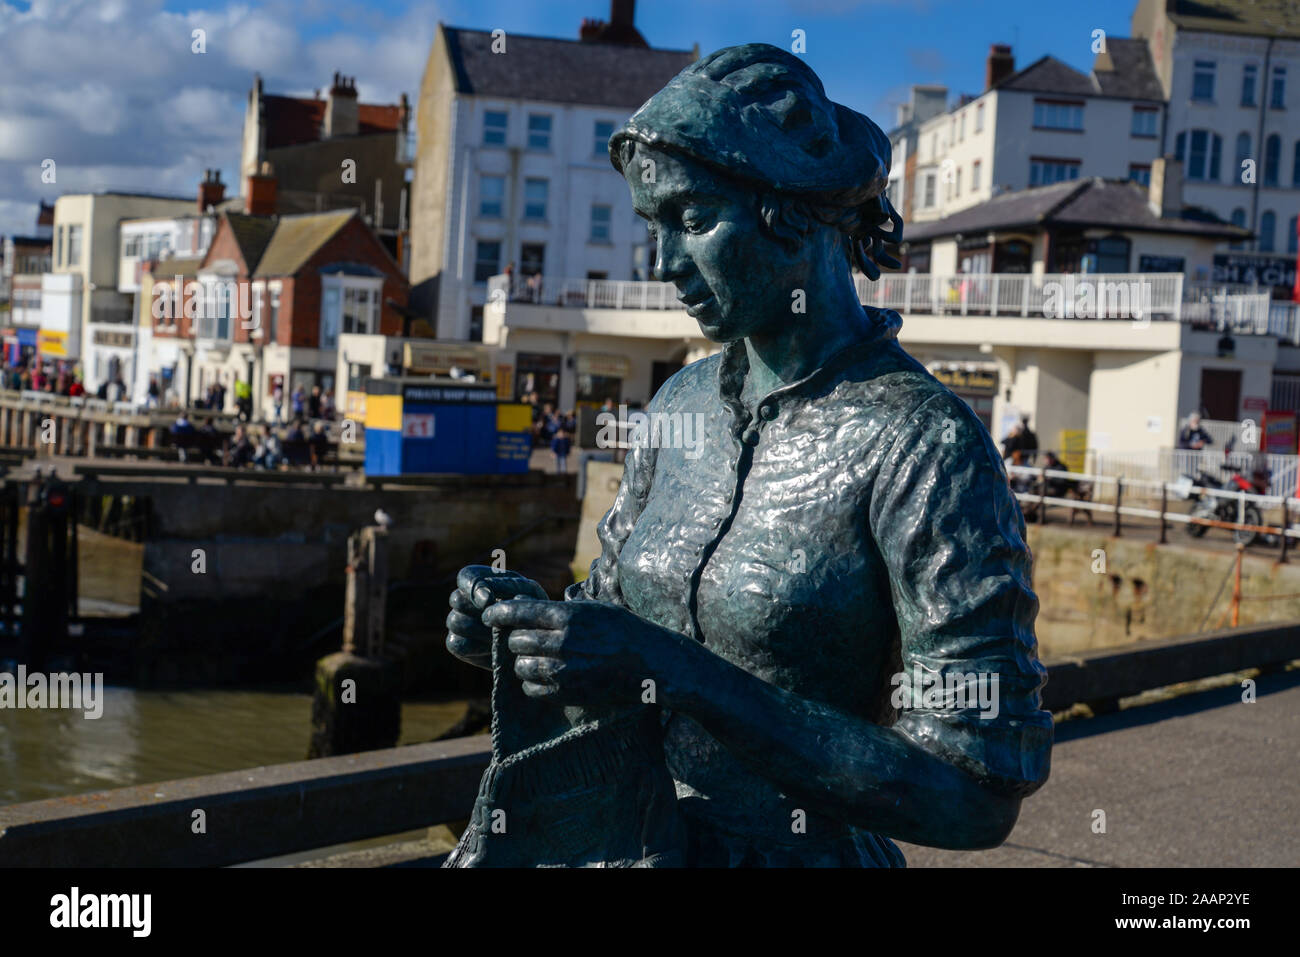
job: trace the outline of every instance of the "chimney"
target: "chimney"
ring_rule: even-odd
[[[990,89],[1012,75],[1015,71],[1015,63],[1011,46],[1003,44],[992,44],[986,66],[986,81],[985,90]]]
[[[610,26],[624,28],[634,28],[635,16],[635,0],[611,0],[610,7]]]
[[[358,103],[354,77],[345,77],[336,72],[326,99],[322,132],[322,138],[326,139],[357,134],[359,130],[359,116]]]
[[[201,216],[211,208],[222,202],[224,198],[225,184],[221,182],[219,170],[205,170],[204,179],[199,185],[198,196],[198,209]]]
[[[277,183],[270,163],[264,160],[258,173],[248,176],[245,194],[245,214],[264,216],[275,214]]]
[[[1178,218],[1182,212],[1183,202],[1182,198],[1183,178],[1181,162],[1171,156],[1163,156],[1155,159],[1151,166],[1149,191],[1149,207],[1156,216],[1164,218]]]
[[[580,41],[628,45],[648,48],[648,44],[635,26],[635,0],[611,0],[609,22],[585,17],[580,27],[579,35]]]

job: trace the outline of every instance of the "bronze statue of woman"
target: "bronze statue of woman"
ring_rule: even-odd
[[[602,551],[587,579],[548,602],[533,582],[467,568],[451,601],[448,647],[465,660],[491,667],[495,629],[499,722],[518,719],[531,730],[522,750],[602,725],[617,728],[603,754],[628,754],[638,736],[658,736],[637,760],[665,763],[676,797],[669,817],[657,806],[658,833],[681,852],[663,860],[699,866],[903,866],[892,839],[956,849],[993,847],[1009,836],[1023,799],[1047,779],[1053,725],[1038,696],[1046,675],[1036,656],[1034,596],[1023,519],[990,436],[972,411],[899,346],[897,314],[861,306],[851,267],[876,280],[886,243],[901,238],[902,220],[883,196],[890,162],[889,141],[870,119],[828,99],[818,78],[801,60],[771,45],[753,44],[721,50],[691,65],[644,105],[610,140],[610,155],[657,241],[656,279],[671,282],[708,339],[724,344],[722,352],[681,369],[654,396],[647,411],[694,417],[704,426],[693,450],[651,441],[629,452],[620,491],[599,529]],[[553,805],[583,791],[571,781],[554,794]],[[486,778],[482,812],[500,796]],[[588,849],[565,863],[599,863]],[[588,791],[602,785],[585,770]]]

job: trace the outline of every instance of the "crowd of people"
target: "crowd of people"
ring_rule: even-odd
[[[212,417],[205,419],[202,425],[196,427],[183,409],[170,429],[173,442],[180,451],[181,460],[240,468],[247,467],[274,470],[296,466],[320,467],[331,447],[326,421],[321,418],[310,422],[301,416],[286,425],[267,421],[257,424],[238,423],[230,436],[218,429]]]
[[[15,391],[33,391],[72,397],[87,396],[83,381],[81,364],[65,360],[43,361],[36,359],[26,359],[17,363],[11,363],[4,369],[3,382],[5,388]],[[128,390],[120,375],[104,382],[95,393],[95,397],[111,402],[124,401],[129,398]]]
[[[523,395],[521,401],[532,406],[532,432],[534,448],[550,448],[555,457],[557,474],[567,472],[567,459],[573,447],[576,434],[576,414],[574,410],[559,412],[552,403],[540,401],[536,391]]]

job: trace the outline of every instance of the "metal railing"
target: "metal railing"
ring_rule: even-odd
[[[1187,475],[1196,476],[1203,472],[1218,477],[1226,465],[1238,469],[1246,476],[1251,476],[1256,470],[1268,472],[1268,495],[1273,496],[1294,496],[1297,491],[1297,477],[1300,472],[1300,455],[1263,454],[1252,451],[1233,452],[1226,455],[1221,448],[1204,450],[1164,449],[1142,452],[1112,452],[1088,450],[1085,468],[1088,473],[1111,478],[1118,477],[1157,483],[1172,483]]]
[[[1293,521],[1300,513],[1300,500],[1293,494],[1269,495],[1197,485],[1193,482],[1089,471],[1081,473],[1031,466],[1006,465],[1013,492],[1022,506],[1028,506],[1034,522],[1046,523],[1048,506],[1111,516],[1114,523],[1113,534],[1120,535],[1123,516],[1159,521],[1161,541],[1165,541],[1167,527],[1172,524],[1195,525],[1276,536],[1283,542],[1283,562],[1290,547],[1287,540],[1300,538],[1300,527]],[[1236,521],[1224,521],[1170,508],[1171,503],[1186,501],[1199,495],[1214,499],[1228,499],[1236,506]],[[1281,516],[1277,524],[1254,525],[1245,521],[1247,505],[1254,505],[1262,516],[1267,511]],[[1077,497],[1049,493],[1062,490],[1059,483],[1070,483]]]
[[[854,278],[859,299],[866,305],[909,314],[1078,319],[1175,320],[1244,333],[1295,336],[1298,328],[1293,311],[1271,309],[1267,292],[1235,292],[1201,287],[1187,291],[1182,273],[1068,274],[941,274],[909,273],[884,275],[874,282],[860,276]],[[487,279],[488,303],[515,303],[562,307],[657,310],[682,309],[674,284],[664,282],[510,276],[498,274]]]

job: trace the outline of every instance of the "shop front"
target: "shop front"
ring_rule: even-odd
[[[998,387],[998,372],[995,364],[985,364],[945,362],[931,367],[931,373],[969,405],[986,428],[992,431],[993,406]]]

